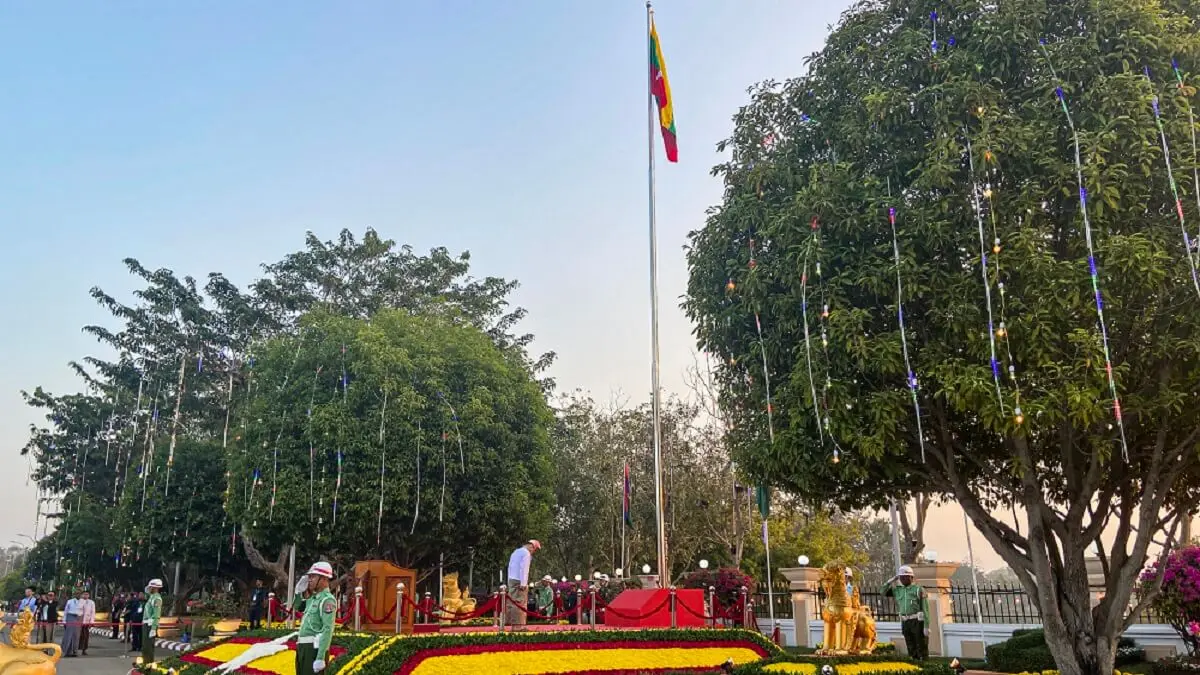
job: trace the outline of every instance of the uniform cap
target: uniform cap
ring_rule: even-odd
[[[906,576],[910,577],[915,576],[912,566],[904,565],[899,568],[897,575],[902,577]]]
[[[329,579],[333,579],[333,570],[330,564],[326,562],[318,562],[313,564],[306,574],[311,575],[317,575]]]
[[[155,588],[160,589],[163,587],[163,583],[161,579],[156,578],[150,580],[148,584],[148,588]]]

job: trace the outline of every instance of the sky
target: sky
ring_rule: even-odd
[[[35,535],[35,494],[20,450],[36,417],[23,405],[19,390],[75,391],[80,385],[66,364],[103,350],[79,328],[112,320],[87,295],[94,285],[123,297],[134,287],[121,262],[126,257],[200,278],[216,270],[243,284],[255,279],[259,265],[301,248],[306,230],[328,240],[346,227],[360,234],[368,227],[422,251],[438,245],[471,252],[473,272],[520,280],[515,301],[530,311],[523,328],[538,336],[534,348],[558,352],[552,372],[561,389],[648,399],[650,386],[645,10],[642,2],[518,0],[502,3],[455,0],[327,2],[258,0],[155,3],[145,0],[47,2],[18,0],[5,4],[0,26],[0,317],[0,546]],[[674,98],[681,162],[667,165],[656,137],[662,372],[667,393],[685,393],[683,374],[696,352],[690,324],[678,306],[688,281],[683,246],[721,196],[721,183],[708,174],[750,84],[796,76],[849,2],[662,0],[654,8]],[[944,561],[967,557],[961,512],[950,506],[933,513],[926,538]],[[975,533],[976,556],[982,567],[997,567],[1000,560]]]

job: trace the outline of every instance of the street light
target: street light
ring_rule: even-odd
[[[699,561],[699,567],[703,570],[707,570],[709,566],[709,564],[708,560],[704,559],[703,559]]]
[[[649,575],[651,571],[651,568],[649,564],[644,564],[642,568],[643,575],[644,574]]]
[[[938,555],[936,551],[932,550],[926,550],[924,554],[925,561],[932,563],[937,561]]]
[[[616,568],[615,571],[615,576],[619,578],[623,576],[623,569],[621,568]]]
[[[809,565],[810,561],[809,557],[805,555],[800,555],[797,559],[798,564],[802,567],[806,567]]]

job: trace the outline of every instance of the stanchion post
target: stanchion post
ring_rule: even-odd
[[[431,616],[432,602],[431,593],[427,591],[424,594],[422,608],[423,623],[431,623]]]
[[[670,627],[673,629],[677,628],[677,600],[676,587],[672,584],[669,588],[669,594],[668,605],[670,620]]]
[[[499,631],[503,631],[505,628],[505,618],[508,601],[508,590],[507,585],[501,585],[499,591],[498,620]]]
[[[363,590],[362,586],[356,586],[354,594],[354,626],[356,632],[360,632],[362,627],[361,624],[361,607]]]
[[[396,615],[395,624],[395,632],[398,636],[402,631],[403,597],[405,587],[403,582],[398,582],[396,586],[396,592],[395,611]]]
[[[596,623],[597,605],[596,607],[597,593],[595,587],[589,588],[589,604],[590,602],[589,610],[590,626],[591,630],[596,630]]]
[[[493,625],[499,628],[500,626],[500,620],[502,609],[500,593],[497,591],[492,594],[494,612],[493,621]]]
[[[276,602],[276,597],[274,592],[268,593],[267,610],[267,615],[266,624],[268,629],[272,627]]]
[[[717,609],[715,595],[715,586],[709,586],[707,592],[707,602],[710,626],[715,628],[716,624],[716,611]]]
[[[583,624],[582,616],[583,608],[583,591],[581,587],[576,587],[576,622],[578,626]]]

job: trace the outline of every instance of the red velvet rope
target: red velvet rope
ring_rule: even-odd
[[[537,620],[554,621],[564,620],[576,615],[580,609],[586,610],[588,608],[582,605],[575,609],[567,610],[558,614],[550,615],[544,615],[535,611],[531,611],[526,607],[521,606],[512,596],[506,595],[506,602],[516,608],[530,618]]]

